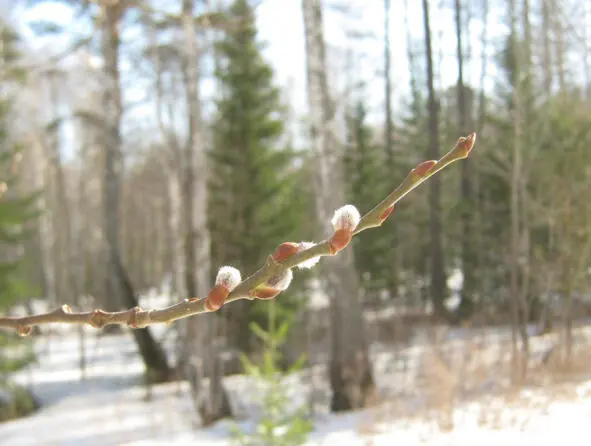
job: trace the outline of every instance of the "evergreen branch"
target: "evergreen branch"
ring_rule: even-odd
[[[0,316],[0,328],[15,329],[19,335],[25,336],[31,333],[33,326],[52,323],[87,324],[97,328],[115,324],[127,325],[132,328],[143,328],[151,324],[166,323],[198,314],[215,311],[225,304],[241,299],[268,299],[276,296],[289,285],[291,278],[291,269],[303,265],[321,257],[335,255],[349,244],[352,237],[367,229],[380,226],[390,214],[397,202],[422,183],[455,161],[467,158],[476,141],[476,133],[459,138],[454,147],[438,161],[432,160],[423,162],[411,170],[403,182],[383,200],[361,218],[355,206],[347,205],[336,211],[332,222],[335,230],[331,238],[316,244],[302,242],[298,243],[287,242],[279,246],[274,254],[269,256],[266,264],[246,279],[241,280],[239,271],[231,267],[222,267],[218,273],[215,285],[206,298],[189,298],[162,309],[144,310],[139,307],[116,312],[108,312],[98,309],[88,312],[73,312],[67,304],[49,313],[20,317]]]

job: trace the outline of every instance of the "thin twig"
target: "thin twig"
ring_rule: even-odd
[[[161,309],[143,310],[139,307],[116,312],[107,312],[99,309],[88,312],[73,312],[67,304],[49,313],[20,317],[0,316],[0,328],[12,329],[24,336],[31,332],[33,326],[52,323],[87,324],[100,329],[107,325],[120,324],[127,325],[132,328],[143,328],[151,324],[170,323],[176,320],[211,311],[206,307],[206,298],[190,298]],[[353,233],[354,236],[367,229],[380,226],[390,213],[397,202],[430,177],[457,160],[467,158],[475,142],[476,134],[472,134],[466,137],[459,138],[454,147],[438,161],[427,161],[420,164],[408,174],[404,181],[383,200],[361,218]],[[238,284],[226,298],[225,304],[241,299],[255,299],[252,291],[272,278],[312,258],[334,255],[328,239],[278,262],[270,255],[264,266]]]

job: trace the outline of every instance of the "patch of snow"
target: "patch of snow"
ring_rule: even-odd
[[[371,409],[343,414],[332,414],[328,412],[330,394],[326,365],[316,365],[286,379],[286,388],[295,407],[313,400],[315,428],[307,445],[371,445],[498,446],[552,446],[567,439],[573,446],[586,445],[591,435],[591,380],[569,387],[568,396],[562,397],[551,388],[526,388],[512,398],[500,391],[505,387],[496,368],[510,353],[510,331],[508,327],[468,328],[438,328],[439,347],[435,350],[428,330],[417,330],[410,347],[376,343],[371,345],[370,354],[382,404]],[[79,367],[80,337],[76,329],[34,339],[39,362],[15,374],[15,381],[31,389],[42,405],[40,410],[28,417],[0,424],[0,444],[31,445],[101,445],[110,444],[148,446],[195,444],[207,446],[228,444],[230,428],[237,422],[244,430],[254,428],[262,390],[261,384],[249,377],[238,375],[226,377],[224,383],[237,416],[237,421],[223,420],[208,428],[199,428],[187,382],[156,385],[149,392],[142,383],[143,366],[129,329],[119,335],[103,336],[96,329],[85,328],[86,369],[84,376]],[[449,369],[463,373],[456,377],[458,389],[467,386],[478,372],[482,374],[478,389],[485,392],[472,399],[453,402],[448,414],[449,432],[441,427],[442,414],[426,404],[426,388],[444,389],[446,384],[430,367],[429,357],[438,351]],[[532,363],[537,363],[556,342],[556,336],[544,335],[531,338]],[[142,306],[166,306],[171,298],[148,289],[141,297]],[[591,326],[577,328],[575,341],[590,342]],[[154,334],[160,339],[168,328],[164,326],[153,326]]]

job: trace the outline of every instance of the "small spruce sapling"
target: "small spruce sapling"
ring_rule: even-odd
[[[236,444],[244,446],[296,446],[305,443],[313,427],[312,422],[307,416],[305,407],[293,407],[289,394],[285,378],[302,369],[306,359],[304,354],[284,372],[278,367],[282,359],[280,348],[285,342],[291,326],[287,321],[276,327],[276,315],[275,302],[270,302],[268,310],[269,330],[267,331],[253,321],[250,325],[251,330],[262,341],[264,348],[263,357],[259,364],[253,362],[243,355],[242,361],[246,374],[263,385],[264,390],[262,400],[261,415],[256,425],[254,432],[246,432],[237,425],[232,428],[232,436]]]

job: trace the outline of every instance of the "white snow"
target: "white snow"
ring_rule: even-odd
[[[372,345],[372,359],[381,399],[380,404],[368,410],[343,414],[330,414],[327,408],[329,395],[325,366],[317,365],[292,378],[287,388],[294,404],[314,402],[315,430],[310,436],[309,445],[357,445],[512,446],[548,446],[567,441],[569,445],[588,445],[591,432],[591,374],[575,383],[560,384],[544,381],[544,385],[511,391],[505,385],[506,374],[500,372],[509,353],[507,330],[440,329],[437,336],[443,342],[438,350],[430,344],[430,335],[416,336],[410,346]],[[232,376],[225,379],[225,384],[238,417],[238,421],[224,420],[208,428],[200,428],[186,382],[153,386],[149,399],[141,378],[143,369],[130,333],[111,336],[99,336],[99,331],[88,328],[86,332],[87,370],[83,380],[78,365],[79,339],[77,330],[61,330],[35,340],[40,362],[14,376],[18,382],[31,388],[42,404],[42,408],[31,416],[0,424],[0,444],[20,445],[170,445],[197,444],[206,446],[229,444],[229,429],[236,422],[248,429],[253,427],[260,390],[250,377]],[[532,337],[532,363],[536,364],[555,342],[555,337]],[[577,340],[584,343],[590,337],[591,330],[582,328],[577,330]],[[154,334],[160,339],[165,333],[165,327],[157,327]],[[437,359],[436,350],[441,352],[442,361]]]

